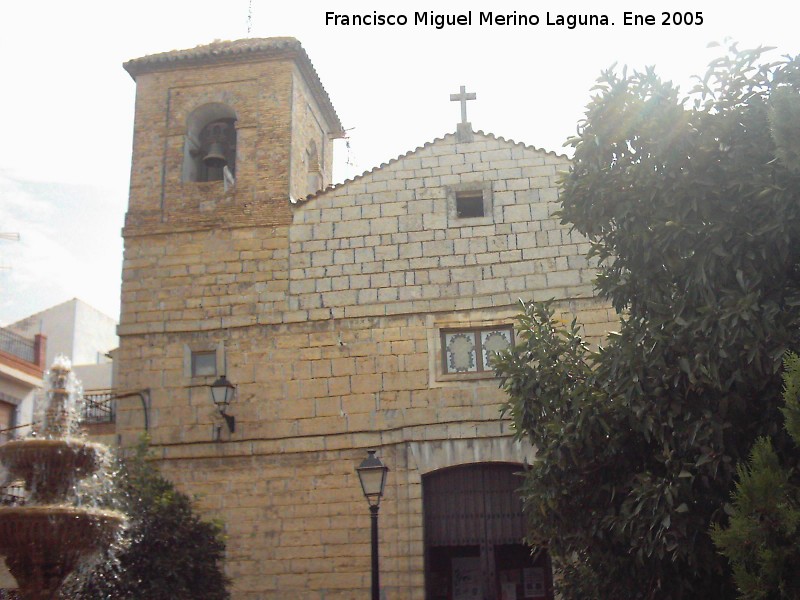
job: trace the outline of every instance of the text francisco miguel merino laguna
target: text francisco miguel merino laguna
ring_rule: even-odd
[[[478,25],[499,26],[530,26],[545,25],[564,26],[572,30],[578,26],[613,25],[608,16],[601,14],[558,14],[547,11],[543,19],[537,14],[520,14],[516,12],[501,14],[493,12],[476,11],[478,16],[473,20],[473,11],[459,14],[438,14],[433,11],[414,12],[412,18],[405,14],[385,14],[376,12],[361,14],[341,14],[329,11],[325,13],[325,26],[431,26],[441,30],[447,26],[470,26],[474,23]]]

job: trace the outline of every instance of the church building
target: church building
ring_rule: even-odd
[[[553,599],[547,549],[533,553],[524,543],[525,523],[518,494],[523,466],[535,460],[535,449],[517,440],[501,409],[505,399],[490,364],[491,353],[514,343],[518,299],[553,299],[565,318],[577,317],[588,340],[597,343],[617,319],[611,307],[593,296],[594,267],[585,258],[588,242],[557,219],[559,172],[569,168],[568,157],[472,129],[462,105],[470,96],[461,89],[462,120],[447,133],[344,183],[332,184],[333,140],[344,135],[342,124],[306,52],[293,37],[222,42],[135,59],[123,65],[136,82],[136,106],[129,206],[123,233],[125,242],[118,368],[118,433],[123,445],[132,445],[146,429],[164,475],[197,499],[203,515],[224,520],[227,543],[226,567],[234,600],[346,600],[369,597],[371,582],[370,510],[355,470],[371,451],[389,469],[379,511],[380,592],[387,600],[476,600]],[[230,392],[215,405],[211,392]]]

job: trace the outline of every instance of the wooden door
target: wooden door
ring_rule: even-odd
[[[524,545],[525,525],[521,500],[517,491],[523,482],[517,473],[522,469],[518,464],[487,463],[451,468],[432,473],[423,478],[423,501],[426,554],[426,596],[428,600],[552,600],[552,582],[548,557],[544,551],[532,558],[530,548]]]
[[[12,404],[0,400],[0,443],[7,441],[12,437],[10,429],[15,426],[15,419],[14,419],[16,407]]]

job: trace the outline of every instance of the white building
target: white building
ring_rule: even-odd
[[[44,334],[47,338],[46,365],[51,365],[56,356],[62,354],[70,359],[77,377],[83,382],[84,391],[109,390],[112,386],[112,364],[108,353],[118,346],[115,320],[79,299],[73,299],[29,316],[10,325],[8,329],[27,338],[37,334]]]

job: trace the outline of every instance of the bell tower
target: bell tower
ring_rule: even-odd
[[[266,38],[214,43],[188,50],[166,52],[132,60],[123,65],[137,85],[129,211],[125,227],[126,236],[187,229],[262,225],[278,227],[291,221],[290,199],[301,198],[331,184],[332,140],[343,135],[342,126],[312,64],[298,41],[292,38]]]
[[[280,321],[288,306],[289,226],[292,221],[292,199],[301,199],[331,184],[333,139],[343,135],[342,126],[312,64],[299,42],[291,37],[218,42],[188,50],[165,52],[128,61],[124,67],[137,84],[129,205],[123,232],[125,250],[122,277],[118,387],[124,390],[149,390],[149,405],[126,398],[118,403],[117,429],[123,444],[133,443],[147,426],[154,442],[208,439],[211,424],[205,407],[210,383],[224,373],[241,383],[246,380],[247,359],[234,338],[250,328],[258,331]]]

